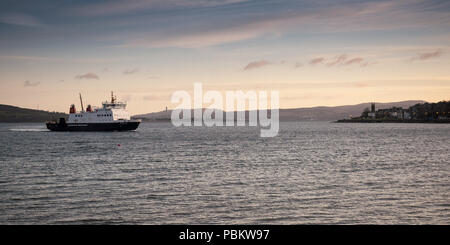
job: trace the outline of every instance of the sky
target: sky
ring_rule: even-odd
[[[405,100],[423,100],[434,102],[450,99],[450,1],[417,0],[379,1],[350,0],[346,1],[226,0],[42,0],[38,1],[2,0],[0,4],[0,103],[35,109],[68,112],[70,104],[79,105],[78,93],[82,93],[84,103],[99,106],[114,92],[119,100],[126,101],[131,114],[154,112],[178,106],[169,102],[173,91],[184,90],[192,93],[194,83],[202,83],[204,90],[280,91],[280,108],[346,105],[369,102],[391,102]]]

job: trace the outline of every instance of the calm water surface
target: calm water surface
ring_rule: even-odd
[[[48,132],[43,124],[0,124],[0,224],[388,224],[450,224],[450,125],[416,124],[337,124],[322,122],[281,123],[279,136],[274,138],[259,138],[259,129],[252,127],[189,127],[175,128],[169,123],[144,123],[134,132],[89,132],[84,133],[66,132]]]

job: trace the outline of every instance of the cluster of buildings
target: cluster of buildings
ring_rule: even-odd
[[[375,103],[371,103],[371,108],[366,108],[361,115],[360,119],[386,119],[409,120],[450,120],[450,101],[442,101],[437,103],[431,103],[417,104],[408,108],[409,109],[404,109],[401,107],[394,107],[387,109],[381,109],[375,110]]]

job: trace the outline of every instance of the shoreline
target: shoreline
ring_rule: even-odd
[[[417,123],[438,124],[445,124],[450,123],[450,119],[424,120],[411,119],[407,120],[399,119],[341,119],[333,122],[336,123]]]

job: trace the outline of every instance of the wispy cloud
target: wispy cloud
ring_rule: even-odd
[[[344,63],[347,59],[347,55],[346,54],[343,54],[336,56],[334,59],[325,65],[329,66],[340,65]]]
[[[128,75],[137,73],[139,70],[140,69],[134,68],[132,69],[125,69],[127,70],[123,71],[123,74]]]
[[[353,58],[346,61],[345,62],[344,64],[346,65],[359,64],[363,64],[361,63],[365,60],[364,59],[360,57],[355,57],[357,58]]]
[[[91,3],[75,7],[73,11],[77,14],[87,16],[112,15],[130,14],[130,13],[147,11],[158,10],[170,10],[184,8],[199,8],[220,6],[249,1],[247,0],[224,0],[220,1],[214,0],[113,0],[109,1],[104,1],[100,3]]]
[[[323,57],[317,57],[319,58],[314,58],[309,61],[310,66],[311,65],[315,65],[323,63],[325,60],[325,58]]]
[[[198,48],[216,45],[225,43],[229,43],[251,39],[261,35],[261,31],[259,27],[250,28],[250,25],[242,24],[241,26],[235,27],[217,28],[213,30],[194,30],[184,33],[185,32],[161,33],[158,35],[150,35],[140,38],[136,38],[125,41],[125,43],[121,45],[117,45],[117,47],[147,47],[154,48],[169,47],[192,48]]]
[[[375,62],[370,62],[361,57],[355,57],[351,58],[346,54],[341,54],[335,56],[331,58],[320,57],[311,59],[308,63],[313,66],[315,65],[324,64],[328,67],[338,66],[341,66],[360,65],[362,67],[368,66],[369,65],[377,63]]]
[[[39,35],[28,33],[34,40],[41,39],[59,42],[62,34],[68,33],[75,40],[85,40],[106,41],[110,45],[116,47],[150,47],[154,48],[169,47],[195,48],[269,37],[281,38],[286,34],[301,34],[331,32],[342,32],[395,29],[395,28],[445,26],[450,20],[448,13],[449,3],[426,2],[421,0],[405,1],[329,1],[325,4],[315,1],[265,1],[243,0],[112,0],[108,1],[71,1],[53,6],[52,1],[38,2],[30,1],[29,11],[34,15],[13,12],[24,3],[0,4],[1,11],[12,13],[0,15],[0,21],[17,25],[34,26],[44,25],[36,16],[44,16],[52,24],[48,31]],[[71,18],[60,18],[64,15]]]
[[[80,75],[76,75],[75,78],[76,79],[80,79],[78,80],[85,79],[94,79],[98,80],[100,79],[99,76],[94,73],[90,72],[85,74]]]
[[[40,21],[40,20],[33,16],[21,13],[11,13],[0,16],[0,22],[8,24],[23,26],[34,27],[41,27],[45,25]]]
[[[7,55],[2,55],[4,56],[0,56],[0,59],[17,60],[34,61],[62,61],[62,59],[55,58],[49,57],[28,56],[23,56]]]
[[[36,56],[29,56],[7,55],[0,55],[0,59],[11,60],[35,61],[44,62],[44,61],[49,62],[66,62],[71,63],[69,62],[84,63],[98,63],[113,62],[117,62],[122,61],[125,59],[115,58],[58,58],[54,57]],[[104,72],[108,71],[108,68],[104,68],[102,71]]]
[[[301,3],[293,4],[289,11],[276,9],[276,4],[274,11],[266,12],[251,11],[247,14],[236,15],[236,18],[228,19],[226,25],[222,18],[210,17],[207,24],[203,24],[196,27],[187,26],[187,28],[176,31],[169,29],[156,33],[140,33],[127,39],[119,46],[126,47],[181,47],[194,48],[240,41],[268,36],[280,36],[284,33],[297,32],[302,29],[308,32],[335,32],[340,30],[344,31],[379,30],[421,26],[421,27],[442,23],[444,19],[450,21],[448,14],[436,10],[434,5],[427,9],[427,13],[416,5],[424,4],[417,0],[417,2],[400,1],[396,2],[369,2],[335,3],[327,5],[311,3],[303,3],[306,7],[301,7]],[[215,5],[217,1],[192,1],[199,6]],[[191,5],[184,1],[178,4]]]
[[[270,64],[270,62],[265,60],[261,60],[259,61],[255,61],[251,62],[244,67],[243,69],[246,70],[254,69],[262,67]]]
[[[35,87],[41,84],[39,83],[41,82],[31,82],[28,80],[27,79],[24,83],[24,87]]]
[[[437,58],[441,56],[443,53],[443,51],[439,49],[438,50],[431,52],[421,53],[416,56],[411,58],[410,61],[421,60],[428,60],[433,58]]]

